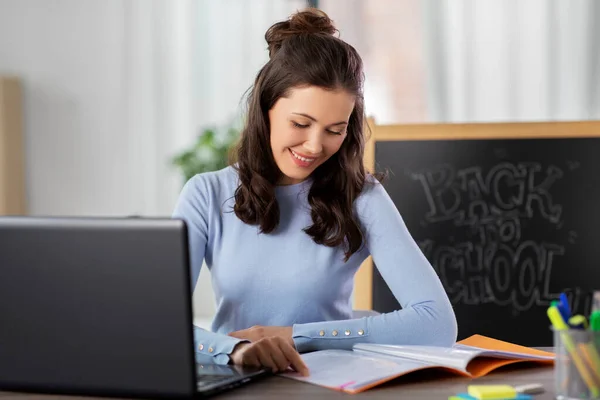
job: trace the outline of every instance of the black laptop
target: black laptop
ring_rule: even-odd
[[[0,390],[8,390],[114,396],[187,398],[212,395],[268,375],[268,369],[251,369],[211,364],[196,365],[194,353],[192,302],[186,223],[176,219],[112,218],[68,218],[0,217]]]

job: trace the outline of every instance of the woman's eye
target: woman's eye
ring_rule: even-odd
[[[303,125],[293,121],[292,123],[294,127],[299,128],[305,128],[309,126],[307,125]]]
[[[334,131],[328,130],[328,132],[332,133],[330,134],[340,135],[344,132],[342,131]]]

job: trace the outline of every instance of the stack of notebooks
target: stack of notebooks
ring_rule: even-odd
[[[393,379],[416,371],[428,369],[439,369],[467,377],[476,378],[486,375],[492,371],[507,365],[520,362],[537,363],[541,365],[554,365],[554,353],[538,350],[479,335],[475,335],[456,343],[453,347],[410,346],[368,344],[356,344],[352,350],[325,350],[307,353],[302,356],[310,371],[310,376],[304,377],[294,372],[285,373],[282,376],[349,393],[359,393]]]

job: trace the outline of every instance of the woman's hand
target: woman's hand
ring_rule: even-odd
[[[237,344],[230,356],[232,364],[252,366],[261,366],[269,368],[275,373],[285,371],[290,367],[304,376],[308,376],[309,372],[307,367],[297,351],[287,342],[279,336],[261,338],[252,342],[242,342]]]
[[[254,342],[264,338],[275,337],[279,337],[293,347],[295,347],[292,336],[293,335],[293,331],[292,327],[278,326],[254,326],[250,328],[229,333],[229,336]]]

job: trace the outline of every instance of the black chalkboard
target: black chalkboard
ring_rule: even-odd
[[[600,288],[600,139],[592,138],[547,139],[510,139],[391,141],[375,142],[375,157],[377,170],[389,173],[384,185],[400,212],[409,230],[438,273],[455,309],[458,321],[460,339],[477,333],[529,346],[553,345],[546,312],[549,303],[562,291],[566,292],[576,312],[588,314],[591,306],[592,291]],[[373,273],[373,308],[383,313],[400,307],[375,267]]]

